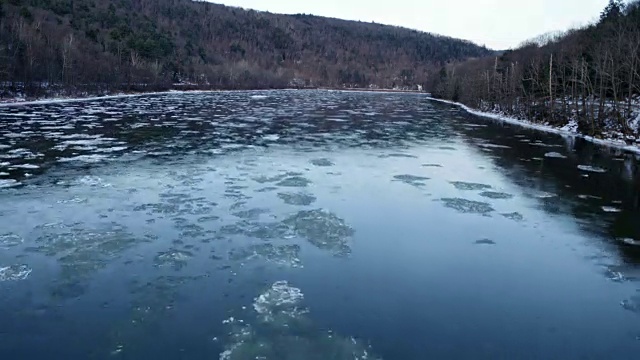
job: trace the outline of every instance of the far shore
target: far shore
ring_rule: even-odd
[[[156,95],[183,93],[203,93],[253,91],[271,91],[284,90],[288,91],[299,90],[318,90],[331,91],[354,92],[368,92],[391,93],[408,93],[429,95],[429,92],[414,90],[388,89],[354,88],[342,88],[320,87],[314,88],[309,87],[305,88],[262,89],[244,89],[240,90],[212,89],[190,89],[186,90],[174,89],[159,91],[145,91],[119,92],[111,94],[100,95],[72,96],[61,96],[26,98],[10,98],[0,99],[0,107],[4,107],[41,104],[69,102],[77,102],[110,99]]]

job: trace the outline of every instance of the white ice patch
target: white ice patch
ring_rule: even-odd
[[[8,188],[12,187],[19,186],[21,183],[13,179],[0,179],[0,189],[4,188]]]
[[[254,95],[250,96],[251,99],[255,99],[258,100],[262,99],[266,99],[269,97],[265,95]]]
[[[578,195],[578,198],[585,200],[592,199],[601,200],[602,198],[597,196],[589,195]]]
[[[78,179],[79,184],[95,187],[111,187],[112,185],[108,183],[104,182],[105,181],[101,178],[96,176],[85,176]]]
[[[635,246],[640,246],[640,241],[630,238],[624,238],[620,239],[620,241],[628,245]]]
[[[605,173],[608,171],[605,169],[593,166],[587,165],[579,165],[578,168],[579,169],[583,171],[597,173]]]
[[[128,149],[128,147],[126,146],[117,146],[119,147],[102,148],[94,149],[93,151],[100,153],[107,153],[118,152],[123,151]]]
[[[269,321],[273,319],[275,315],[282,314],[295,317],[305,312],[303,309],[299,309],[298,307],[304,298],[303,294],[299,288],[289,286],[288,281],[279,281],[274,283],[270,289],[256,298],[255,297],[253,306],[255,310],[265,321]]]
[[[261,138],[264,140],[269,141],[276,141],[280,139],[280,136],[276,134],[270,134],[269,135],[265,135]]]
[[[618,208],[610,206],[603,206],[602,209],[604,212],[611,213],[617,213],[622,212],[622,210]]]
[[[5,249],[13,247],[20,245],[24,242],[23,238],[16,234],[9,233],[7,234],[0,235],[0,249]]]
[[[544,199],[553,198],[557,196],[557,195],[552,193],[546,192],[539,192],[533,195],[535,196],[535,197],[540,199]]]
[[[545,157],[550,158],[566,159],[567,158],[566,156],[561,154],[557,152],[550,152],[545,154]]]
[[[0,267],[0,282],[11,281],[19,281],[26,280],[33,270],[26,265],[13,265],[6,267]]]
[[[485,144],[480,144],[479,146],[484,148],[491,149],[491,148],[498,149],[510,149],[511,147],[503,145],[487,143]]]
[[[78,140],[69,140],[65,141],[59,145],[74,146],[94,146],[102,144],[111,140],[112,139],[103,139],[99,137],[95,137],[97,138]]]
[[[39,169],[40,167],[40,166],[32,164],[22,164],[18,165],[13,165],[9,167],[12,169]]]
[[[108,159],[108,156],[95,154],[93,155],[81,155],[73,157],[67,158],[61,158],[57,161],[63,163],[72,162],[98,163],[107,159]]]

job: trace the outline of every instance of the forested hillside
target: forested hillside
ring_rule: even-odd
[[[612,0],[602,13],[598,22],[587,27],[559,35],[542,37],[497,57],[493,56],[448,65],[442,68],[434,86],[433,96],[461,102],[469,106],[485,111],[502,113],[524,119],[559,127],[577,128],[580,133],[601,137],[605,134],[627,139],[638,136],[638,124],[640,117],[640,2],[636,1],[626,4],[619,0]]]
[[[52,89],[87,91],[157,89],[176,87],[231,89],[252,88],[276,88],[293,86],[370,87],[416,87],[427,82],[429,74],[437,71],[445,62],[489,55],[491,51],[469,42],[402,28],[303,15],[278,15],[189,0],[0,0],[0,90],[5,96],[23,90],[33,96]]]

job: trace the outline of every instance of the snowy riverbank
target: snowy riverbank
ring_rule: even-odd
[[[492,119],[507,123],[541,131],[558,134],[563,136],[578,137],[596,144],[624,150],[632,153],[640,154],[640,139],[635,139],[635,145],[630,145],[623,140],[616,139],[613,134],[603,139],[585,135],[578,132],[577,127],[577,123],[572,122],[562,127],[556,127],[545,124],[534,123],[529,121],[516,118],[503,114],[479,111],[461,103],[430,97],[428,97],[429,100],[453,105],[457,106],[474,115]]]

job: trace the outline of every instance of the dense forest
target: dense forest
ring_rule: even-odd
[[[490,55],[491,51],[470,42],[397,27],[304,15],[280,15],[224,6],[207,2],[187,0],[0,0],[0,96],[14,96],[18,91],[34,97],[54,91],[95,93],[128,90],[149,90],[175,88],[204,88],[227,89],[299,87],[349,87],[414,88],[427,82],[429,74],[435,73],[446,62]]]
[[[619,0],[611,0],[597,22],[588,26],[561,34],[543,36],[525,43],[517,49],[507,51],[500,55],[447,64],[434,79],[433,96],[460,102],[479,110],[504,114],[523,119],[559,127],[576,128],[581,133],[598,137],[613,136],[630,141],[638,136],[638,124],[640,116],[640,1],[636,0],[626,4]]]

